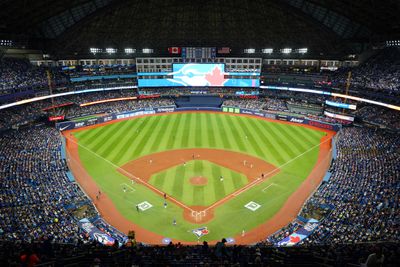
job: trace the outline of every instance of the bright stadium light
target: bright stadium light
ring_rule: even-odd
[[[272,54],[273,53],[273,49],[271,48],[264,48],[263,50],[262,48],[262,53],[267,54]]]
[[[102,49],[98,48],[91,48],[89,49],[90,53],[94,54],[103,52],[102,51]]]
[[[125,48],[125,53],[128,54],[132,54],[136,52],[136,49],[130,48]]]
[[[113,48],[106,48],[106,52],[109,54],[115,54],[117,51],[117,49]]]
[[[400,40],[388,40],[390,41],[386,41],[386,46],[400,46]]]
[[[250,54],[254,54],[255,53],[255,49],[253,48],[247,48],[249,49],[244,49],[244,53]]]
[[[142,53],[147,54],[153,53],[155,51],[153,49],[147,48],[143,48],[142,51]]]
[[[281,53],[286,54],[290,54],[292,51],[292,49],[290,48],[283,48],[282,50],[281,48]]]
[[[296,50],[298,51],[297,52],[301,54],[304,54],[308,52],[308,48],[300,48]]]
[[[1,41],[0,39],[0,46],[12,46],[13,45],[13,41],[11,40],[6,40],[2,39]]]

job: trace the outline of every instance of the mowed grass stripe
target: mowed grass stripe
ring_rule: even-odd
[[[195,197],[194,194],[195,192],[193,187],[190,183],[191,174],[195,173],[194,170],[195,170],[197,161],[194,161],[187,163],[186,166],[182,166],[178,167],[184,169],[186,174],[182,178],[182,194],[181,198],[183,202],[187,204],[192,205]]]
[[[290,141],[285,138],[281,138],[284,134],[285,130],[282,128],[278,128],[276,123],[274,124],[272,124],[271,127],[272,133],[275,133],[276,139],[279,135],[280,139],[277,143],[281,148],[288,156],[286,159],[287,161],[297,156],[296,152],[294,150],[293,144],[289,142]]]
[[[207,130],[208,128],[209,136],[208,134],[208,139],[209,147],[213,148],[216,147],[216,143],[214,131],[215,128],[214,127],[210,127],[208,126],[213,125],[213,122],[211,118],[212,118],[212,114],[208,113],[205,113],[205,124]]]
[[[140,130],[142,130],[145,126],[151,122],[150,118],[137,118],[139,119],[134,119],[139,121],[135,124],[135,129],[136,129],[134,134],[126,136],[121,140],[119,145],[118,146],[113,148],[111,146],[110,150],[106,150],[105,152],[109,153],[110,156],[108,157],[113,163],[122,162],[121,158],[126,151],[127,150],[132,147],[132,143],[133,143],[135,139],[139,138]]]
[[[151,130],[151,132],[147,135],[147,139],[145,144],[141,150],[141,152],[140,153],[144,155],[149,154],[149,151],[153,151],[154,152],[156,150],[151,150],[152,145],[156,138],[160,130],[162,130],[161,126],[162,127],[164,126],[164,122],[165,122],[163,119],[164,116],[160,116],[160,118]]]
[[[246,151],[246,146],[244,142],[244,138],[241,138],[242,135],[240,134],[238,129],[237,128],[237,124],[236,120],[233,120],[233,118],[238,118],[236,117],[230,116],[226,116],[226,120],[229,128],[230,128],[230,131],[234,137],[234,139],[233,137],[234,142],[241,152],[242,151]]]
[[[176,135],[179,128],[180,130],[181,122],[183,117],[178,115],[172,115],[170,116],[175,118],[173,125],[171,123],[172,127],[168,136],[168,141],[166,146],[166,150],[169,150],[173,148],[174,142],[176,138]]]
[[[309,135],[315,139],[319,139],[321,138],[321,134],[324,134],[321,131],[309,129],[310,128],[302,128],[302,129],[305,133]]]
[[[255,137],[256,132],[255,127],[254,129],[255,124],[250,124],[248,119],[244,117],[239,117],[239,125],[247,137],[248,138],[244,138],[248,141],[245,142],[248,143],[257,156],[261,158],[265,158],[264,152],[263,151],[261,147],[263,147],[263,140]]]
[[[88,141],[90,142],[91,141],[96,137],[96,135],[101,133],[105,129],[102,127],[98,127],[100,128],[89,129],[91,130],[86,130],[78,132],[77,133],[79,136],[79,140],[85,143]],[[111,127],[111,125],[110,125],[106,127]]]
[[[172,149],[179,148],[183,147],[182,146],[183,136],[185,134],[187,134],[187,127],[188,129],[187,122],[187,116],[183,116],[186,114],[179,114],[175,115],[180,117],[180,121],[178,126],[179,127],[175,129],[176,131],[177,132],[173,132],[173,142]]]
[[[271,139],[270,140],[272,145],[276,147],[275,148],[278,152],[279,156],[280,154],[283,159],[283,163],[282,164],[287,162],[292,158],[288,152],[287,153],[287,149],[291,149],[286,146],[286,140],[283,140],[282,137],[279,132],[274,126],[274,123],[273,123],[269,125],[268,124],[269,133],[271,137]]]
[[[141,142],[147,133],[148,130],[151,129],[155,121],[155,117],[149,117],[145,119],[139,124],[138,130],[139,130],[138,134],[130,136],[131,137],[126,138],[124,144],[120,150],[117,153],[109,151],[111,155],[115,155],[113,159],[118,162],[122,162],[124,163],[136,157],[137,155],[133,153],[132,152],[137,145]],[[142,134],[145,133],[144,135]]]
[[[266,130],[266,131],[262,128],[260,124],[260,120],[249,120],[247,123],[251,125],[254,134],[253,134],[256,139],[256,141],[263,154],[263,158],[267,160],[268,161],[275,158],[275,152],[278,156],[278,158],[281,158],[283,163],[285,161],[284,160],[280,155],[278,148],[276,148],[275,140],[269,136],[270,132],[270,129]]]
[[[255,154],[254,148],[249,145],[248,137],[246,140],[247,132],[247,131],[242,128],[239,121],[240,120],[243,118],[235,116],[230,116],[233,122],[234,128],[236,129],[237,135],[236,134],[235,139],[236,143],[238,143],[240,139],[242,143],[243,141],[244,149],[240,151],[243,153],[254,154]]]
[[[200,116],[200,128],[199,133],[202,135],[198,135],[201,137],[201,144],[198,146],[201,147],[209,147],[209,131],[207,125],[206,113],[201,113]]]
[[[93,136],[89,139],[83,140],[84,145],[88,148],[92,150],[97,146],[95,145],[100,143],[100,142],[105,140],[105,136],[106,138],[110,132],[111,133],[115,130],[119,128],[121,126],[117,123],[113,124],[108,127],[101,127],[96,129],[99,129],[94,136]]]
[[[218,167],[214,165],[212,165],[212,174],[210,178],[214,184],[214,190],[216,199],[219,199],[226,195],[225,190],[225,188],[221,182],[219,178],[221,175],[221,168]]]
[[[183,114],[182,116],[186,117],[185,118],[184,126],[184,130],[181,137],[182,138],[181,141],[180,146],[177,147],[187,148],[189,143],[189,139],[191,130],[190,128],[191,124],[191,120],[192,114],[190,113],[188,114]]]
[[[131,130],[138,124],[137,120],[134,120],[130,121],[123,121],[126,122],[115,134],[111,136],[109,140],[98,150],[98,154],[103,155],[101,156],[106,156],[104,152],[106,151],[110,151],[112,148],[116,148],[127,134],[136,134]]]
[[[212,116],[212,114],[208,114],[210,115],[211,129],[213,129],[213,133],[214,139],[212,139],[212,141],[214,144],[213,148],[225,148],[224,145],[223,141],[222,143],[221,131],[218,129],[220,128],[216,120],[216,116]]]
[[[204,129],[204,127],[202,127],[202,114],[198,114],[198,116],[195,116],[195,127],[193,132],[194,132],[195,137],[194,142],[194,146],[197,147],[204,147],[204,140],[207,140],[207,138],[205,138],[204,133],[202,129]]]
[[[167,194],[172,194],[173,190],[174,182],[176,174],[176,170],[171,169],[166,172],[166,178],[164,182],[163,187],[164,192],[167,192]]]
[[[277,149],[275,146],[274,141],[269,134],[270,130],[268,123],[264,123],[263,121],[259,120],[255,120],[254,123],[254,130],[258,135],[259,140],[262,140],[260,144],[262,150],[264,155],[265,155],[264,159],[273,163],[276,164],[275,159],[276,154],[278,156],[278,160],[280,160],[284,163],[284,159],[280,156]],[[266,127],[261,127],[264,126]]]
[[[234,184],[232,179],[231,172],[229,169],[225,169],[225,168],[221,170],[221,174],[223,178],[222,182],[220,179],[220,177],[217,178],[219,181],[223,186],[226,193],[229,193],[234,191]]]
[[[206,203],[211,203],[215,202],[216,198],[215,193],[215,188],[212,177],[212,171],[211,166],[213,165],[207,164],[203,164],[202,175],[203,176],[208,179],[208,181],[207,185],[208,189],[206,193],[205,192],[204,201]]]
[[[298,135],[296,135],[294,129],[291,127],[289,127],[285,128],[280,125],[282,124],[276,124],[276,126],[282,133],[286,140],[292,144],[293,150],[295,150],[295,151],[297,155],[305,151],[306,149],[306,147],[304,146],[302,141],[300,140]]]
[[[235,172],[231,171],[231,174],[230,174],[232,178],[235,190],[235,191],[240,188],[244,186],[246,182],[247,181],[243,181],[241,175]]]
[[[174,126],[176,120],[178,120],[178,117],[174,116],[170,118],[166,117],[165,120],[165,124],[166,126],[164,131],[160,131],[162,135],[158,137],[157,138],[155,142],[156,143],[153,143],[154,150],[167,150],[168,143],[175,131],[173,127],[173,124]],[[157,140],[160,139],[162,140]]]
[[[308,147],[309,148],[315,145],[316,144],[313,138],[310,138],[306,133],[305,135],[304,130],[299,127],[294,127],[294,129],[303,142],[304,144],[305,142]]]
[[[144,154],[149,154],[153,152],[151,151],[163,150],[164,145],[160,147],[160,142],[165,142],[164,138],[167,138],[167,135],[168,123],[172,123],[174,118],[169,118],[165,116],[161,116],[160,115],[161,119],[157,124],[153,131],[149,137],[148,141],[142,152]]]
[[[154,175],[154,177],[150,179],[151,184],[152,184],[158,188],[164,191],[165,189],[164,185],[166,181],[167,173],[168,172],[164,172]]]
[[[120,132],[121,130],[121,125],[118,125],[118,122],[116,125],[112,125],[116,127],[110,127],[106,129],[92,142],[90,147],[95,151],[98,151],[101,147],[105,145],[105,143],[109,141],[112,136],[117,132]],[[122,127],[124,126],[123,124]]]
[[[152,135],[156,126],[158,125],[160,120],[162,116],[156,116],[151,125],[148,126],[146,131],[141,132],[140,137],[140,142],[139,140],[135,140],[136,146],[132,153],[129,153],[129,149],[127,152],[123,157],[125,160],[125,156],[128,155],[127,158],[126,159],[134,157],[138,155],[145,155],[144,151],[143,153],[144,148],[148,145],[148,142]]]
[[[174,180],[170,182],[173,182],[172,193],[173,191],[173,196],[175,196],[179,199],[182,199],[183,197],[183,186],[186,169],[182,167],[178,167],[180,168],[176,168],[175,175],[173,175],[174,179]]]
[[[191,189],[194,191],[188,192],[184,192],[185,195],[187,193],[193,195],[193,198],[191,203],[195,205],[204,205],[204,186],[193,186],[192,184]],[[196,176],[200,176],[202,172],[203,166],[203,161],[194,161],[193,172]]]
[[[283,158],[279,152],[279,148],[276,146],[274,138],[271,134],[270,123],[263,123],[263,121],[259,120],[257,120],[255,124],[256,129],[259,133],[264,142],[265,146],[263,150],[268,156],[267,160],[276,165],[280,165],[284,163],[285,163],[285,159]]]
[[[196,136],[200,133],[197,133],[196,126],[196,122],[198,119],[198,113],[191,113],[190,127],[189,134],[189,138],[188,147],[195,147],[195,142]]]
[[[215,116],[215,121],[218,128],[219,126],[219,131],[222,136],[221,137],[222,142],[225,149],[231,149],[232,147],[230,143],[230,138],[228,138],[226,128],[225,130],[223,126],[222,128],[222,120],[223,120],[220,115],[216,115],[218,116]]]
[[[221,116],[222,125],[220,125],[221,128],[222,126],[226,134],[225,136],[229,141],[231,149],[236,150],[238,150],[238,144],[237,142],[238,138],[234,133],[231,128],[228,119],[228,118],[232,116],[227,115],[229,116]]]
[[[132,139],[137,138],[139,134],[139,129],[142,125],[144,121],[140,119],[136,119],[131,121],[126,121],[131,123],[129,123],[130,129],[129,127],[128,132],[123,133],[120,137],[120,139],[116,139],[117,144],[114,146],[108,146],[104,151],[103,149],[103,154],[106,158],[110,158],[111,161],[115,163],[115,158],[109,156],[110,154],[108,153],[112,152],[116,155],[121,149],[127,145],[126,141],[128,141],[128,139]]]

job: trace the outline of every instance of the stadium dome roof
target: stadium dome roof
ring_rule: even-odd
[[[400,33],[400,21],[399,17],[400,5],[397,0],[371,0],[367,1],[361,0],[346,1],[342,0],[228,0],[134,0],[43,0],[37,1],[15,0],[0,1],[0,36],[28,43],[62,53],[87,53],[89,47],[103,47],[164,48],[170,46],[228,46],[233,48],[308,47],[317,51],[341,51],[348,42],[368,42],[375,38],[381,40]]]

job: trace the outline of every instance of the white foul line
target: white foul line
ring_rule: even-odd
[[[162,195],[165,193],[161,191],[152,185],[135,176],[121,168],[117,166],[117,165],[93,151],[83,145],[78,143],[71,139],[65,136],[68,140],[85,149],[98,157],[103,160],[107,162],[111,165],[120,170],[127,176],[135,179],[146,185],[148,187]],[[184,204],[177,200],[171,197],[168,199],[173,202],[174,202],[184,208],[189,209],[187,210],[193,211],[193,210]]]
[[[276,184],[272,183],[260,191],[265,192],[265,190],[266,190],[270,187]]]
[[[225,198],[221,199],[205,209],[204,211],[206,211],[220,204],[220,203],[233,196],[237,196],[258,184],[264,181],[263,179],[257,179],[252,182],[248,184],[244,187],[235,192],[230,195],[226,196]],[[331,140],[333,138],[330,138],[320,143],[315,145],[304,152],[276,168],[266,174],[267,176],[270,174],[283,167],[300,157],[317,147]]]

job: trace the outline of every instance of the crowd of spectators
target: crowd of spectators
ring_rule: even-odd
[[[394,93],[398,95],[400,92],[400,50],[396,47],[392,48],[388,48],[381,51],[363,64],[354,68],[341,68],[334,72],[332,76],[333,85],[344,87],[347,81],[348,73],[351,70],[351,85],[352,89],[361,90],[371,89],[375,91],[383,91],[389,93]]]
[[[91,114],[108,113],[119,113],[144,108],[158,107],[165,106],[175,106],[174,101],[170,99],[158,98],[156,99],[130,100],[117,101],[98,104],[87,106],[81,107],[75,106],[69,109],[65,114],[67,118],[73,118],[77,117]]]
[[[66,174],[67,168],[65,161],[61,156],[60,148],[61,142],[59,134],[55,129],[44,126],[38,126],[18,131],[9,131],[0,135],[0,239],[28,242],[32,239],[37,240],[41,238],[50,236],[56,242],[75,242],[80,238],[77,224],[72,210],[68,208],[89,201],[77,185],[69,181]]]
[[[374,106],[365,106],[358,110],[357,110],[355,114],[363,120],[363,121],[380,125],[382,125],[389,128],[397,130],[400,130],[400,116],[399,111],[394,110],[382,107]]]
[[[59,67],[60,70],[70,77],[93,76],[104,76],[122,74],[136,74],[136,64],[129,65],[123,64],[117,64],[109,65],[99,64],[97,65],[87,65],[81,66],[81,65],[69,67],[67,66]]]
[[[45,266],[361,266],[382,266],[395,267],[398,262],[399,253],[397,244],[393,243],[373,244],[310,246],[283,248],[276,248],[266,244],[260,244],[249,246],[233,245],[226,245],[224,238],[215,245],[210,245],[206,242],[198,245],[186,246],[179,243],[171,243],[165,246],[147,246],[139,244],[131,246],[123,246],[119,248],[115,246],[105,247],[95,243],[85,243],[80,242],[76,245],[55,243],[48,240],[34,242],[29,244],[21,243],[0,242],[0,259],[5,266],[34,266],[41,263]]]
[[[379,241],[392,241],[399,242],[400,202],[398,195],[400,187],[400,140],[397,135],[365,128],[343,128],[338,135],[336,140],[337,156],[330,168],[331,176],[328,182],[324,182],[306,203],[302,212],[303,217],[324,205],[328,205],[332,209],[324,219],[316,232],[307,239],[306,243],[316,244],[325,243],[349,243]]]
[[[98,113],[115,113],[155,106],[167,106],[174,105],[174,102],[168,98],[132,100],[124,100],[93,105],[82,107],[80,105],[85,103],[108,99],[128,97],[138,97],[136,91],[130,89],[124,90],[103,91],[94,93],[76,94],[52,99],[53,101],[49,100],[39,101],[2,110],[0,110],[0,130],[9,128],[12,126],[25,124],[42,118],[45,119],[51,115],[63,115],[69,118]],[[60,105],[66,103],[72,103],[71,105],[55,109],[55,114],[52,113],[53,109],[49,111],[42,110],[52,106]]]
[[[349,124],[349,122],[341,120],[320,115],[317,115],[307,111],[307,109],[315,109],[316,105],[312,104],[308,104],[302,100],[298,101],[293,99],[289,100],[286,100],[274,98],[267,98],[251,99],[231,99],[223,101],[223,106],[231,106],[249,109],[258,110],[264,110],[273,113],[291,114],[296,113],[300,115],[311,119],[334,123]],[[294,109],[289,110],[288,105],[292,105],[295,104],[303,108],[298,112]]]
[[[48,88],[47,70],[51,71],[52,80],[55,85],[62,84],[66,82],[67,78],[57,71],[57,70],[45,67],[41,67],[33,66],[29,61],[25,59],[7,58],[2,58],[0,61],[0,94],[9,94],[14,92],[30,90],[34,89],[37,90],[47,90]]]
[[[267,237],[267,242],[271,244],[275,244],[288,236],[300,228],[305,224],[297,220],[294,220],[294,221],[290,223],[286,226],[282,228],[278,231],[271,235]]]

